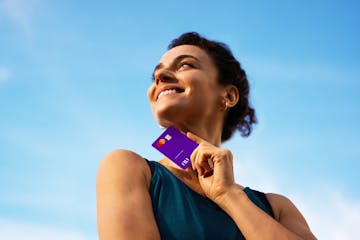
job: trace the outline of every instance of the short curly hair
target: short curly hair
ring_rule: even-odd
[[[251,133],[253,124],[257,123],[257,119],[255,113],[255,109],[250,105],[249,98],[249,93],[250,89],[248,80],[245,72],[238,61],[234,57],[229,47],[224,43],[206,39],[195,32],[188,32],[171,41],[168,47],[168,50],[181,45],[193,45],[198,47],[205,51],[209,55],[216,65],[218,72],[218,80],[221,85],[232,85],[236,86],[239,92],[239,100],[235,106],[229,109],[223,128],[221,140],[223,142],[231,138],[236,129],[240,131],[242,136],[247,138]]]

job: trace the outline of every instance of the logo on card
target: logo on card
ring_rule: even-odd
[[[156,143],[156,146],[159,147],[163,146],[166,142],[166,140],[169,141],[172,139],[171,135],[167,134],[164,138],[159,139]]]
[[[165,143],[165,139],[159,139],[156,144],[157,147],[160,147],[164,145]]]

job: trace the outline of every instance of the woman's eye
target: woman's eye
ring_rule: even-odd
[[[194,66],[192,64],[185,62],[181,63],[180,62],[178,69],[182,70],[181,69],[191,68]]]

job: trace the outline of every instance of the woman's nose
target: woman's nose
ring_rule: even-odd
[[[176,79],[172,71],[164,69],[163,70],[159,70],[155,75],[155,83],[158,84],[162,82],[168,83],[171,82],[176,82]]]

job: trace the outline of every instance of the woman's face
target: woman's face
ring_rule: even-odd
[[[184,122],[188,122],[189,119],[195,121],[200,121],[205,119],[210,120],[214,118],[214,111],[219,110],[219,98],[223,89],[217,81],[217,70],[212,60],[205,51],[196,46],[190,45],[183,45],[172,48],[164,54],[160,60],[159,64],[155,67],[153,75],[153,82],[148,91],[148,96],[151,107],[155,117],[160,125],[166,127],[171,124]]]

